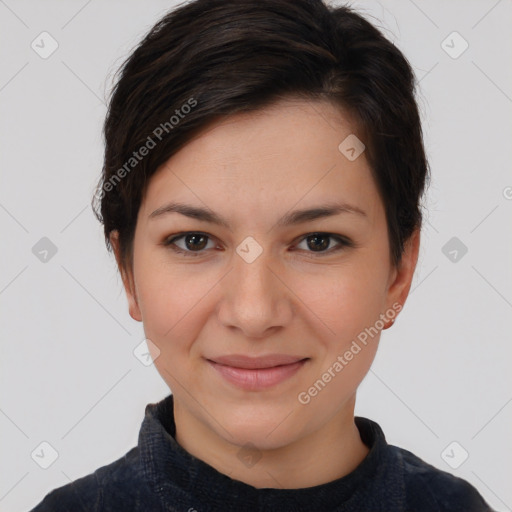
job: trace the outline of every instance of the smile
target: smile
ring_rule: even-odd
[[[207,359],[208,363],[228,382],[238,387],[246,390],[255,391],[266,389],[277,385],[292,377],[301,369],[309,358],[301,358],[290,356],[273,355],[260,358],[252,358],[237,355],[235,356],[224,356],[213,359]]]

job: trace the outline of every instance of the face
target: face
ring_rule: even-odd
[[[419,237],[415,236],[398,271],[391,263],[384,207],[374,182],[364,152],[354,160],[354,152],[339,149],[340,143],[355,132],[349,117],[327,102],[285,101],[256,113],[234,115],[214,124],[171,158],[153,175],[139,211],[134,240],[133,267],[123,276],[132,318],[142,322],[160,374],[171,389],[180,410],[226,441],[243,446],[248,440],[261,449],[278,448],[322,429],[336,414],[352,406],[357,387],[369,369],[377,349],[381,328],[390,324],[407,297],[416,261]],[[309,214],[296,215],[305,210],[315,210]],[[177,204],[189,207],[178,211]]]

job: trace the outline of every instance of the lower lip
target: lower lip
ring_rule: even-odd
[[[209,360],[210,365],[214,368],[228,381],[243,389],[254,391],[265,389],[276,385],[292,377],[306,363],[305,359],[291,364],[262,369],[249,369],[233,367],[220,364]]]

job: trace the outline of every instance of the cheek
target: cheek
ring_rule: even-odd
[[[137,287],[139,300],[146,336],[150,339],[154,338],[161,350],[173,350],[187,345],[196,335],[201,326],[198,316],[201,316],[205,304],[204,299],[208,292],[215,284],[215,280],[209,278],[207,272],[200,272],[198,266],[196,272],[185,272],[177,267],[157,265],[147,265],[139,270]]]
[[[152,353],[154,364],[163,379],[174,392],[178,392],[186,381],[189,385],[196,374],[191,368],[191,353],[194,349],[194,341],[198,338],[206,320],[206,293],[216,284],[204,274],[179,271],[175,269],[163,268],[157,270],[157,266],[152,266],[151,271],[141,272],[138,287],[145,335],[156,347]]]
[[[383,288],[383,279],[375,268],[370,272],[366,270],[364,262],[355,263],[341,267],[324,268],[315,275],[304,273],[296,277],[293,287],[297,294],[320,324],[324,325],[322,338],[339,349],[349,340],[356,336],[367,327],[374,324],[379,317],[384,299]]]
[[[358,272],[354,266],[333,272],[315,280],[303,279],[301,294],[314,288],[315,293],[309,295],[310,301],[306,304],[321,320],[317,325],[324,324],[330,329],[322,328],[323,334],[317,338],[317,363],[310,376],[303,384],[298,399],[301,404],[313,403],[312,409],[321,416],[323,411],[330,411],[333,415],[337,410],[335,404],[342,404],[352,396],[370,368],[378,347],[381,329],[375,327],[380,317],[383,295],[378,281],[374,275]],[[316,282],[315,288],[311,287]]]

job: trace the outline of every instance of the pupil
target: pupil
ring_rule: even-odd
[[[312,235],[310,238],[309,236],[310,240],[315,240],[313,249],[314,248],[319,249],[324,249],[328,248],[329,244],[329,237],[328,237],[324,235]],[[324,241],[324,243],[317,243],[319,239]]]
[[[206,244],[206,243],[195,245],[196,239],[203,239],[203,242],[205,242],[206,238],[204,235],[196,234],[191,234],[193,235],[188,235],[186,238],[187,247],[190,249],[203,249]],[[191,239],[192,241],[192,245],[193,246],[189,247],[189,243]]]

